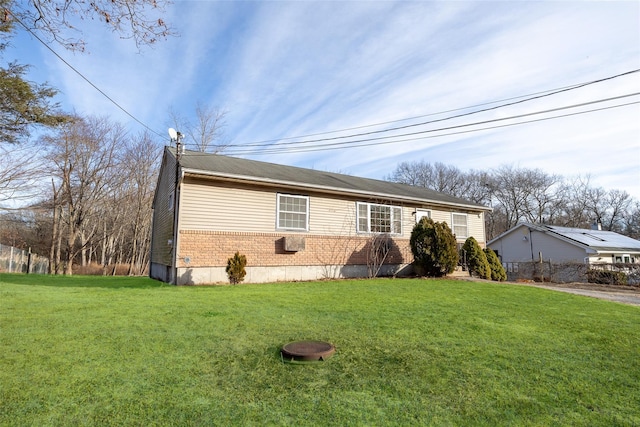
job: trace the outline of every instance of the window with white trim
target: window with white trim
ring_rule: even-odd
[[[452,213],[452,223],[453,225],[452,230],[457,239],[465,239],[470,236],[468,234],[468,229],[467,214]]]
[[[280,229],[308,231],[309,207],[309,196],[302,196],[282,194],[277,194],[277,228]]]
[[[395,206],[357,202],[357,231],[361,233],[379,233],[402,234],[402,208]]]

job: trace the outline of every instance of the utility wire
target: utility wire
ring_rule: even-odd
[[[255,150],[231,150],[231,154],[253,154],[257,155],[268,154],[275,154],[314,151],[321,151],[344,148],[352,148],[365,146],[387,144],[425,139],[492,129],[560,118],[626,106],[640,103],[640,101],[633,102],[589,110],[550,117],[508,124],[437,135],[406,139],[378,142],[371,142],[400,137],[420,135],[457,129],[474,126],[527,117],[529,116],[554,112],[623,98],[640,95],[640,91],[639,93],[630,94],[568,106],[496,119],[422,131],[398,135],[365,139],[350,141],[337,142],[326,144],[320,144],[309,146],[287,147],[272,147],[271,149]]]
[[[484,128],[459,131],[436,135],[430,135],[421,137],[398,140],[377,142],[365,143],[343,147],[332,147],[320,146],[319,148],[309,147],[305,147],[284,149],[280,151],[275,150],[247,151],[246,152],[238,151],[230,153],[236,155],[252,155],[275,154],[284,154],[306,152],[313,152],[363,147],[381,145],[424,140],[454,135],[470,133],[507,127],[538,122],[584,114],[617,108],[636,104],[640,104],[640,100],[627,103],[578,112],[537,119],[530,120],[514,123],[486,127]]]
[[[489,120],[463,124],[447,127],[394,135],[348,141],[311,145],[310,148],[317,147],[321,147],[338,146],[370,141],[388,139],[436,132],[446,130],[450,130],[458,128],[481,125],[501,121],[521,118],[529,116],[559,111],[604,102],[640,95],[640,92],[634,93],[577,104],[539,111],[506,117]],[[272,152],[275,150],[299,149],[304,147],[290,147],[295,144],[302,146],[305,142],[297,143],[286,143],[276,146],[271,146],[272,150],[264,150]],[[281,145],[286,145],[289,147],[281,147]]]
[[[113,104],[122,111],[146,129],[164,139],[165,137],[161,134],[155,131],[148,126],[128,111],[117,102],[110,97],[106,93],[93,83],[79,71],[68,62],[44,41],[33,31],[26,25],[14,14],[8,11],[12,16],[21,26],[50,51],[59,59],[72,70]]]
[[[363,128],[372,127],[392,123],[420,118],[473,108],[480,106],[494,104],[498,102],[507,101],[527,97],[526,99],[507,103],[496,106],[434,120],[418,123],[362,133],[302,141],[284,142],[277,145],[300,144],[336,140],[369,135],[383,133],[436,123],[498,109],[523,103],[569,91],[635,73],[640,72],[640,68],[630,71],[607,77],[562,88],[539,92],[533,94],[509,98],[501,101],[495,101],[464,108],[460,108],[418,116],[411,118],[362,126],[358,127],[340,130],[324,132],[297,137],[291,137],[250,143],[236,144],[229,144],[225,147],[258,147],[262,146],[266,147],[271,146],[273,142],[302,138],[309,136],[316,136]]]
[[[302,141],[284,142],[277,145],[296,145],[351,138],[395,131],[454,119],[519,104],[573,90],[594,84],[639,72],[640,68],[627,72],[587,82],[546,91],[479,104],[469,107],[448,110],[437,113],[433,113],[402,119],[336,130],[293,137],[289,137],[243,144],[230,144],[225,147],[249,147],[272,146],[274,142],[329,134],[378,126],[412,120],[472,108],[525,97],[528,98],[492,107],[435,120],[356,134]],[[114,105],[146,129],[159,137],[164,138],[164,136],[152,129],[128,111],[108,95],[62,57],[14,14],[9,11],[16,21],[37,40],[66,65]],[[582,104],[555,109],[495,120],[503,120],[523,117],[533,114],[539,114],[593,103],[607,101],[601,100]],[[433,132],[438,130],[425,131],[370,139],[375,140],[393,138],[428,132]],[[458,127],[470,126],[492,122],[494,120],[439,129],[441,130],[454,129]],[[335,144],[325,144],[326,147],[336,145],[361,142],[361,140]],[[249,151],[256,154],[259,152]],[[636,94],[622,96],[632,96]]]

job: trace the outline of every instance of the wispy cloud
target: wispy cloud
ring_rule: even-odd
[[[234,145],[355,127],[460,108],[587,81],[640,68],[640,3],[634,2],[212,2],[185,1],[174,4],[166,19],[175,25],[182,35],[139,53],[131,43],[91,28],[89,34],[90,55],[64,54],[66,59],[130,112],[163,135],[169,122],[167,113],[170,106],[189,114],[198,100],[229,110],[227,137]],[[627,190],[640,197],[640,107],[636,106],[480,132],[335,151],[254,156],[258,159],[379,178],[389,174],[398,162],[425,159],[454,165],[463,169],[492,169],[504,163],[542,169],[551,173],[591,175],[595,184]],[[452,125],[509,116],[640,91],[640,78],[637,74],[537,101],[446,123]],[[43,68],[49,70],[49,81],[62,90],[65,105],[86,114],[107,114],[127,123],[129,119],[45,50],[39,49]]]

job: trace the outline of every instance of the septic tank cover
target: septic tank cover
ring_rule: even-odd
[[[281,353],[283,359],[294,361],[324,361],[333,355],[336,351],[335,346],[329,343],[320,341],[298,341],[289,343],[283,346]]]

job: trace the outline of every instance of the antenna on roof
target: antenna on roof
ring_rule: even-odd
[[[172,142],[176,142],[176,154],[178,158],[185,153],[185,148],[181,141],[183,137],[183,134],[173,128],[169,128],[168,133],[170,137]]]

